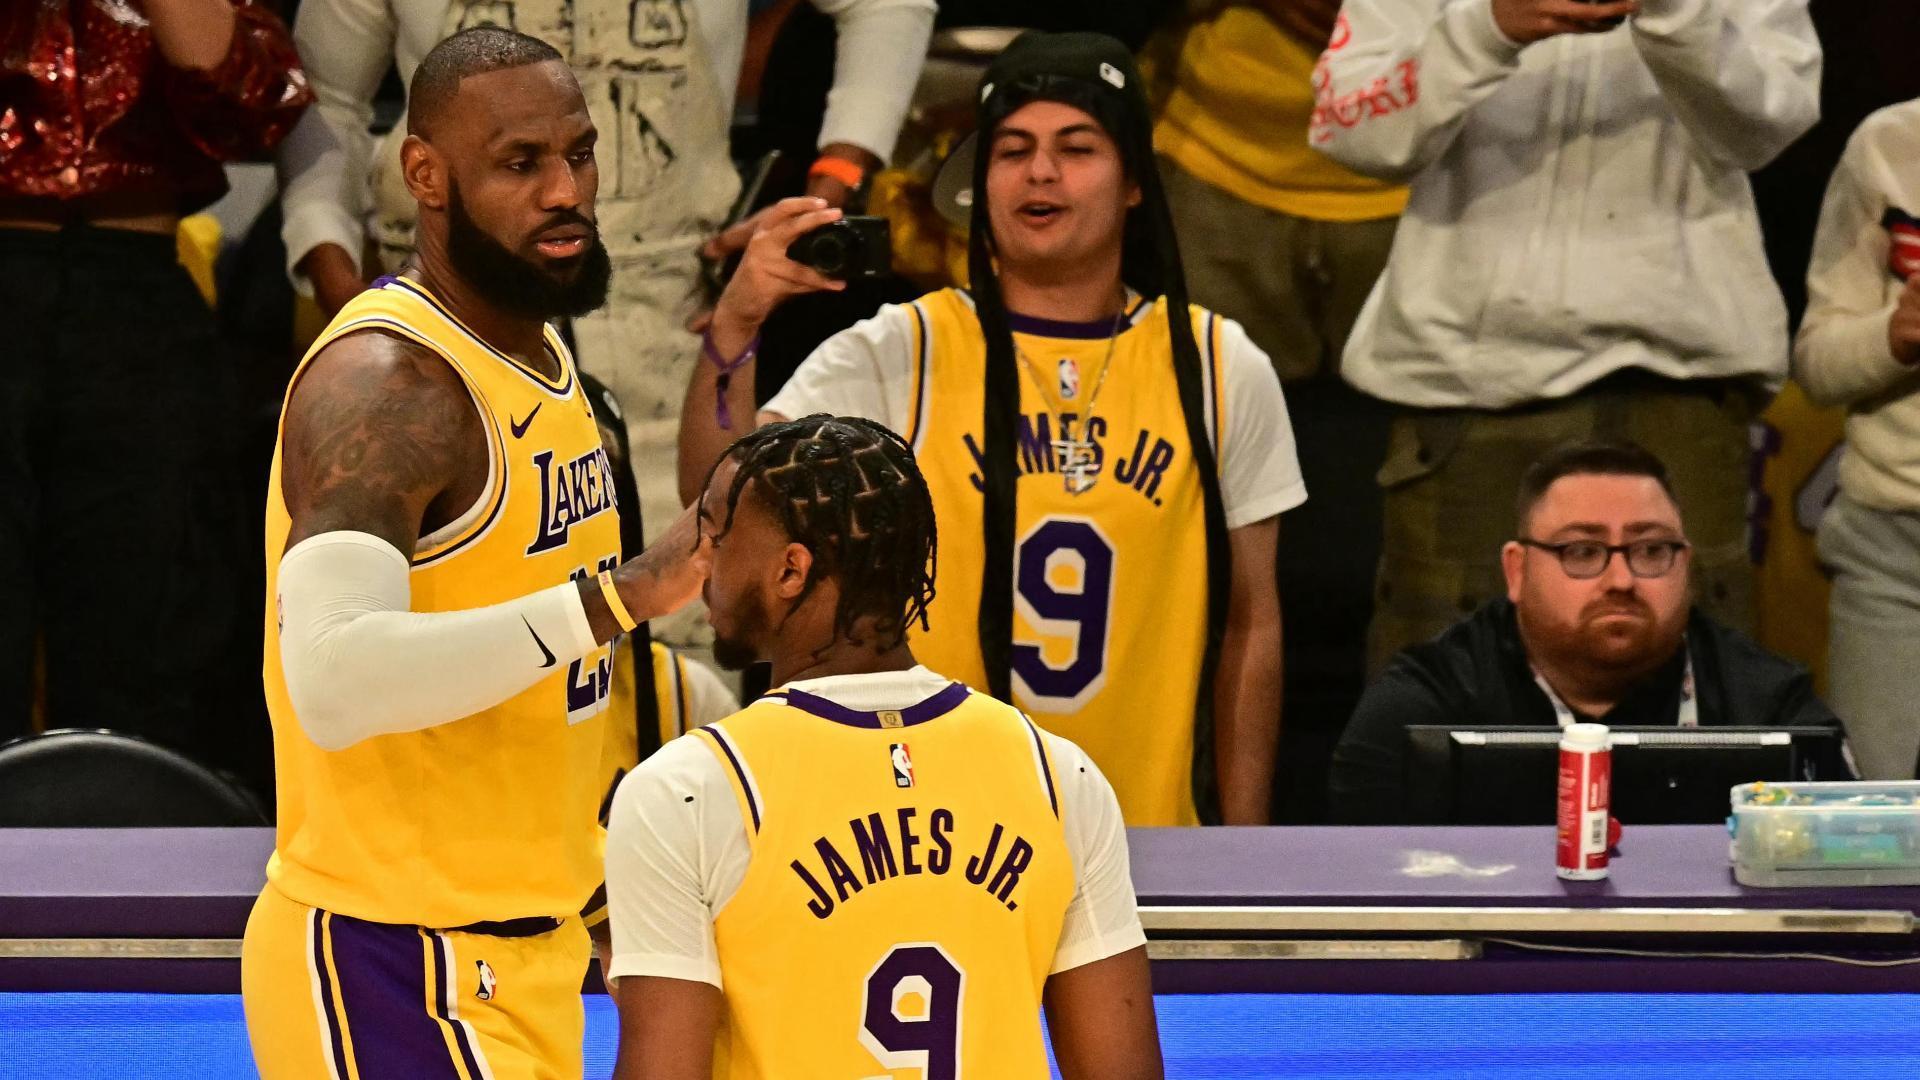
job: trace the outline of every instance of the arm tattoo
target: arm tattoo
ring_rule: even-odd
[[[405,553],[412,552],[429,509],[444,496],[465,493],[476,476],[484,479],[486,454],[484,430],[473,401],[460,378],[441,357],[415,343],[370,330],[330,343],[302,376],[289,401],[283,436],[282,487],[293,525],[288,546],[321,532],[348,529],[372,533]]]

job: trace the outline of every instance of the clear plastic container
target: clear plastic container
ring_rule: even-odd
[[[1741,884],[1761,887],[1892,885],[1920,885],[1920,781],[1887,782],[1853,781],[1845,782],[1749,783],[1731,789],[1731,853],[1735,877]]]

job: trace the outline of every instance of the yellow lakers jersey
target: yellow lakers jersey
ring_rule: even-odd
[[[768,1080],[779,1077],[1043,1078],[1048,1074],[1039,1021],[1042,992],[1076,880],[1059,815],[1052,762],[1038,728],[1006,704],[955,684],[899,712],[859,712],[799,690],[776,690],[729,719],[696,731],[731,779],[752,853],[741,885],[714,920],[726,1009],[713,1075],[728,1080]]]
[[[1207,557],[1201,484],[1180,405],[1168,340],[1166,304],[1157,300],[1114,340],[1014,334],[1020,386],[1012,687],[1016,702],[1043,726],[1082,746],[1111,781],[1129,826],[1197,824],[1192,782],[1195,704],[1207,632]],[[912,419],[906,431],[930,488],[942,539],[929,630],[913,635],[912,650],[926,665],[984,690],[988,685],[976,624],[984,569],[982,497],[984,340],[969,300],[957,290],[943,290],[909,305],[918,329]],[[1220,442],[1221,328],[1219,318],[1197,308],[1192,311],[1195,338],[1210,377],[1203,380],[1207,427],[1216,448]],[[1089,490],[1069,492],[1055,440],[1069,437],[1090,439],[1098,472]]]
[[[688,660],[659,642],[651,642],[646,661],[652,665],[653,705],[651,731],[647,733],[644,753],[642,732],[635,720],[640,715],[636,666],[643,654],[638,648],[621,648],[613,660],[611,690],[599,785],[603,797],[601,816],[603,826],[618,782],[652,750],[686,733],[695,723],[689,717],[686,685]]]
[[[464,719],[415,732],[375,736],[341,751],[326,752],[308,740],[292,708],[282,675],[276,601],[278,567],[291,526],[281,493],[281,453],[276,447],[271,474],[266,537],[267,605],[263,675],[274,732],[279,814],[268,880],[296,902],[368,920],[443,927],[532,916],[577,914],[601,878],[597,785],[612,664],[607,648],[562,666],[518,696]],[[618,564],[620,542],[609,465],[571,356],[551,327],[544,336],[561,374],[553,379],[489,347],[416,282],[388,279],[347,304],[309,351],[294,379],[327,344],[347,334],[372,330],[396,335],[432,349],[459,374],[478,406],[488,439],[489,486],[468,514],[419,542],[411,557],[411,609],[421,612],[462,610],[504,602]]]

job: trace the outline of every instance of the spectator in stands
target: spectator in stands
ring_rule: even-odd
[[[1414,725],[1559,726],[1588,721],[1615,726],[1835,726],[1839,722],[1816,696],[1807,671],[1701,612],[1691,601],[1692,550],[1666,469],[1659,459],[1631,442],[1586,442],[1558,448],[1528,467],[1519,486],[1515,533],[1499,550],[1506,592],[1436,638],[1401,651],[1364,695],[1335,753],[1330,780],[1332,818],[1341,823],[1390,823],[1406,820],[1404,776],[1405,728]]]
[[[1199,14],[1154,43],[1146,54],[1165,70],[1156,82],[1163,96],[1155,135],[1194,301],[1240,322],[1279,371],[1292,409],[1302,472],[1312,477],[1315,497],[1293,514],[1280,543],[1278,574],[1286,605],[1287,728],[1290,744],[1279,765],[1291,773],[1289,816],[1313,819],[1323,815],[1325,759],[1365,684],[1365,638],[1379,553],[1382,496],[1374,475],[1386,443],[1388,409],[1345,384],[1338,369],[1349,331],[1385,263],[1407,192],[1402,185],[1357,174],[1308,145],[1317,59],[1331,36],[1340,0],[1207,0]]]
[[[1749,418],[1784,378],[1788,348],[1784,306],[1764,258],[1747,172],[1764,164],[1815,121],[1821,56],[1803,0],[1348,0],[1324,56],[1313,144],[1359,172],[1412,184],[1387,268],[1360,315],[1346,350],[1343,373],[1359,389],[1405,408],[1393,426],[1379,479],[1387,491],[1383,549],[1369,649],[1376,667],[1400,647],[1427,637],[1499,590],[1481,555],[1500,538],[1499,492],[1510,490],[1523,464],[1556,442],[1599,435],[1632,437],[1665,457],[1692,516],[1700,603],[1739,626],[1750,621],[1751,572],[1744,543]]]
[[[747,35],[748,0],[544,0],[505,5],[487,0],[304,0],[294,28],[321,102],[281,152],[287,256],[297,288],[311,291],[329,315],[379,273],[394,270],[411,249],[413,203],[399,182],[397,148],[405,131],[393,131],[378,150],[368,130],[373,97],[390,63],[407,82],[424,54],[445,35],[470,26],[501,23],[555,46],[578,77],[601,130],[599,226],[615,267],[609,305],[572,324],[578,357],[620,400],[640,481],[640,497],[650,521],[669,522],[679,513],[670,469],[678,404],[700,343],[686,328],[704,304],[699,253],[722,256],[745,246],[751,224],[716,238],[740,186],[728,153],[729,123]],[[817,159],[809,170],[809,192],[837,206],[888,158],[920,69],[935,11],[934,0],[814,0],[837,23],[837,65]],[[380,249],[380,265],[370,265],[362,255],[370,237]]]
[[[1287,382],[1337,372],[1348,332],[1388,257],[1396,218],[1408,200],[1405,186],[1356,173],[1308,146],[1309,123],[1315,107],[1314,70],[1334,26],[1338,0],[1263,0],[1259,4],[1213,1],[1205,14],[1183,29],[1172,69],[1163,75],[1165,100],[1156,119],[1155,137],[1195,300],[1242,323]]]
[[[285,25],[255,0],[131,0],[119,3],[9,3],[0,8],[0,295],[6,299],[7,337],[0,358],[0,742],[27,729],[37,640],[44,647],[46,719],[55,726],[112,727],[150,736],[221,765],[233,711],[216,691],[231,664],[258,662],[232,654],[247,612],[240,610],[237,508],[227,442],[236,425],[233,379],[211,312],[178,260],[175,231],[182,216],[209,205],[227,189],[221,162],[263,155],[291,128],[311,98]]]
[[[1217,819],[1238,825],[1267,822],[1280,706],[1280,603],[1272,571],[1280,514],[1305,500],[1285,400],[1269,361],[1236,324],[1190,304],[1152,149],[1149,109],[1131,53],[1105,34],[1022,34],[984,73],[977,98],[979,141],[971,175],[970,290],[946,289],[882,311],[823,343],[758,416],[765,423],[823,412],[876,419],[913,443],[928,474],[942,539],[929,627],[912,635],[914,655],[934,670],[1021,705],[1042,725],[1081,744],[1113,783],[1129,824],[1172,825]],[[785,256],[794,237],[837,218],[837,211],[797,198],[776,205],[784,219],[758,233],[715,310],[707,357],[688,386],[679,463],[682,491],[691,500],[725,447],[754,422],[753,367],[758,330],[787,297],[842,287]]]
[[[1830,183],[1817,230],[1808,280],[1809,306],[1794,352],[1794,374],[1816,403],[1847,406],[1846,446],[1839,468],[1840,495],[1826,510],[1818,532],[1821,557],[1832,573],[1828,672],[1830,696],[1845,722],[1865,778],[1912,779],[1920,746],[1920,664],[1920,473],[1920,105],[1920,99],[1883,109],[1867,117],[1850,140]]]

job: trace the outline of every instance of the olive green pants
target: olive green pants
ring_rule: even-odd
[[[1376,676],[1396,651],[1431,638],[1505,589],[1498,551],[1516,532],[1515,500],[1521,476],[1532,462],[1562,443],[1597,438],[1629,439],[1665,462],[1693,551],[1692,582],[1696,604],[1725,623],[1750,632],[1753,570],[1746,543],[1751,421],[1763,403],[1761,391],[1743,382],[1704,379],[1695,385],[1633,372],[1612,376],[1568,398],[1507,410],[1408,410],[1393,420],[1379,482],[1385,493],[1383,543],[1368,642],[1369,672]]]

